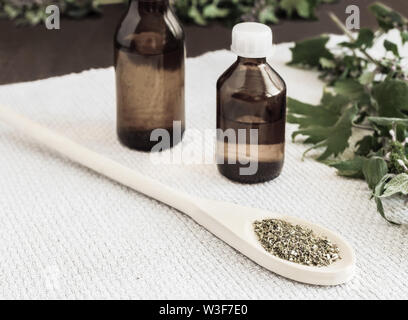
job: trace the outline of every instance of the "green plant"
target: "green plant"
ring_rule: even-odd
[[[323,150],[317,159],[337,169],[340,176],[365,179],[377,204],[378,211],[387,221],[383,205],[383,199],[399,195],[407,200],[408,190],[408,74],[402,63],[403,59],[400,54],[398,45],[381,37],[392,29],[398,29],[402,43],[408,43],[408,19],[392,9],[376,1],[370,8],[379,23],[379,30],[361,29],[356,37],[332,14],[332,19],[347,35],[348,41],[340,43],[333,49],[327,49],[328,36],[323,35],[319,37],[298,42],[292,50],[293,55],[290,64],[318,69],[323,80],[327,83],[320,106],[314,106],[292,99],[288,100],[288,121],[299,125],[299,129],[293,133],[293,139],[300,135],[307,137],[303,142],[312,145],[304,154],[314,149]],[[379,42],[387,53],[382,59],[373,58],[369,49]],[[355,152],[352,158],[344,159],[344,151],[351,146],[349,141],[363,132],[364,134],[351,149]]]
[[[322,3],[331,3],[337,0],[172,0],[179,16],[183,21],[203,25],[215,20],[230,24],[242,21],[259,21],[263,23],[277,23],[280,17],[299,17],[305,19],[315,19],[315,10],[318,5]],[[58,5],[62,14],[69,17],[80,18],[92,13],[99,13],[102,5],[124,2],[129,0],[0,0],[0,17],[6,17],[11,19],[15,19],[18,23],[22,23],[34,25],[43,22],[46,18],[45,8],[50,4],[54,4]]]
[[[264,23],[277,23],[280,17],[287,17],[291,18],[295,16],[306,19],[315,19],[315,8],[322,3],[332,3],[337,0],[175,0],[175,6],[180,17],[185,21],[190,21],[200,25],[205,25],[210,21],[217,20],[221,20],[229,24],[233,24],[242,21],[258,21]]]

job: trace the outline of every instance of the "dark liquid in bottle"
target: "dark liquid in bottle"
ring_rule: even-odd
[[[184,98],[185,57],[184,34],[182,28],[172,10],[168,0],[132,0],[127,12],[120,24],[115,36],[115,62],[117,97],[117,131],[120,142],[127,147],[143,151],[150,151],[159,141],[151,141],[151,134],[156,129],[166,129],[170,138],[169,148],[181,141],[185,126],[185,103]],[[179,122],[180,132],[173,133],[173,122]]]
[[[268,181],[277,177],[282,172],[284,157],[284,134],[284,119],[273,123],[247,123],[239,121],[233,121],[224,118],[220,120],[220,124],[226,128],[234,129],[236,137],[238,134],[238,129],[242,130],[244,129],[246,133],[245,146],[241,146],[241,150],[245,152],[243,156],[241,151],[235,152],[236,163],[232,164],[228,163],[230,154],[228,151],[228,139],[224,139],[219,147],[224,149],[224,158],[218,160],[218,166],[220,173],[232,180],[243,183],[258,183]],[[249,164],[244,164],[240,163],[240,154],[243,159],[251,161],[252,165],[256,166],[257,170],[256,174],[250,175],[242,174],[241,169],[249,166]],[[257,129],[259,136],[258,144],[256,149],[251,150],[251,140],[250,129]],[[265,139],[265,137],[274,137],[274,139]]]
[[[240,58],[237,63],[228,70],[220,79],[218,83],[218,101],[217,128],[224,131],[233,130],[235,137],[239,137],[239,130],[244,140],[229,141],[228,135],[218,136],[217,151],[217,160],[220,173],[231,180],[243,183],[258,183],[271,180],[279,176],[282,170],[284,161],[286,108],[286,87],[283,81],[266,63],[263,59],[246,59]],[[252,166],[256,168],[255,174],[243,174],[242,169],[248,168]],[[250,133],[251,128],[256,130],[256,141]],[[236,163],[228,163],[234,158]],[[235,149],[230,145],[235,143]]]
[[[117,52],[118,57],[116,66],[117,90],[117,123],[119,140],[125,145],[138,150],[149,151],[159,142],[150,140],[152,131],[158,128],[165,129],[170,133],[170,147],[180,142],[182,137],[177,133],[173,138],[173,121],[181,121],[182,133],[184,132],[184,47],[168,53],[148,56],[119,50]]]

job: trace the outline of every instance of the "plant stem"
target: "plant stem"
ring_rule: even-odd
[[[351,41],[355,42],[356,40],[351,32],[347,28],[333,12],[329,12],[329,16],[332,20],[344,33],[346,35],[350,38]]]
[[[333,12],[330,12],[329,15],[333,22],[343,31],[345,35],[349,37],[349,38],[352,42],[356,42],[356,40],[354,37],[354,36]],[[360,50],[370,61],[378,66],[382,67],[381,63],[373,58],[365,49],[360,48],[357,50]]]
[[[102,5],[111,5],[123,3],[126,1],[124,0],[99,0],[99,4]]]
[[[376,131],[372,128],[367,126],[360,125],[353,123],[352,126],[357,129],[369,131]]]

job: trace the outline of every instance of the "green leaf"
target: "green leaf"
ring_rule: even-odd
[[[408,195],[408,174],[404,173],[403,173],[394,177],[387,183],[386,184],[384,188],[384,192],[381,196],[381,198],[391,197],[392,196],[398,194]]]
[[[358,80],[359,80],[360,84],[364,85],[368,85],[372,83],[374,81],[376,73],[372,71],[365,71],[360,77]]]
[[[380,181],[376,186],[373,194],[377,207],[378,212],[379,212],[384,219],[390,223],[396,225],[401,225],[397,223],[388,219],[385,214],[384,208],[382,202],[381,196],[383,195],[386,183],[390,180],[393,176],[389,174],[386,174]]]
[[[334,60],[332,60],[322,57],[319,61],[322,68],[325,69],[334,69],[336,66],[336,64]]]
[[[374,32],[371,30],[367,28],[362,28],[359,32],[358,38],[356,42],[354,43],[357,47],[364,48],[370,48],[373,46],[374,42]]]
[[[40,12],[31,11],[27,11],[25,14],[25,18],[31,25],[35,25],[39,24],[42,20],[42,12],[38,13]]]
[[[408,119],[397,118],[379,117],[368,117],[367,120],[379,126],[391,126],[394,124],[401,125],[407,127],[408,127]]]
[[[349,105],[350,101],[348,97],[338,94],[339,95],[334,95],[329,92],[325,91],[322,98],[321,102],[321,106],[336,113],[341,114],[341,113],[347,105]]]
[[[401,39],[403,44],[407,43],[408,41],[408,31],[404,31],[402,32],[401,33]]]
[[[369,8],[375,16],[380,27],[386,32],[397,27],[401,28],[408,24],[408,20],[399,13],[395,11],[391,8],[385,5],[380,2],[376,2],[369,7]]]
[[[313,17],[312,2],[311,2],[307,0],[281,0],[280,5],[281,9],[285,10],[289,16],[293,16],[295,12],[301,17],[305,18],[309,18]]]
[[[188,15],[196,24],[201,25],[206,25],[207,21],[205,19],[202,15],[201,13],[196,6],[191,6],[188,12]]]
[[[334,125],[338,120],[344,107],[348,105],[349,101],[346,97],[339,95],[335,96],[325,91],[320,106],[316,106],[304,103],[294,99],[288,98],[288,123],[296,123],[300,125],[300,128],[304,128],[312,126],[321,126],[326,127]]]
[[[324,152],[318,157],[319,161],[325,160],[332,155],[336,156],[344,151],[349,146],[348,139],[350,138],[352,131],[352,126],[353,120],[357,113],[357,107],[353,106],[345,110],[334,126],[330,127],[311,127],[295,131],[292,135],[293,140],[298,135],[304,135],[309,137],[308,141],[312,142],[321,141],[304,152],[305,156],[310,150],[322,147],[326,148]]]
[[[363,169],[364,164],[367,160],[367,158],[358,156],[353,159],[349,160],[341,161],[331,161],[327,163],[328,165],[337,169],[338,170],[337,175],[353,178],[357,178],[361,179],[364,178]]]
[[[384,46],[386,50],[392,52],[396,57],[400,57],[398,46],[394,43],[388,40],[385,40],[384,42]]]
[[[227,9],[219,8],[216,3],[213,3],[204,7],[203,14],[205,18],[209,18],[213,19],[226,17],[229,13],[229,10]]]
[[[19,15],[21,12],[22,11],[12,5],[6,4],[5,4],[3,8],[4,12],[6,13],[9,18],[14,19],[19,16]]]
[[[279,22],[279,20],[276,15],[275,12],[275,7],[271,5],[269,5],[262,9],[259,13],[258,18],[260,22],[266,24],[270,23],[274,23],[275,24]]]
[[[299,42],[297,42],[294,48],[291,48],[292,54],[292,61],[288,64],[293,65],[306,65],[312,67],[320,67],[320,59],[325,58],[331,60],[334,58],[333,54],[325,47],[330,38],[326,36],[321,36],[316,38],[306,40]]]
[[[373,87],[372,94],[376,101],[377,101],[379,110],[378,109],[379,116],[384,117],[389,117],[404,118],[405,114],[400,111],[408,111],[408,85],[405,81],[392,79],[388,79]]]
[[[345,80],[340,80],[336,82],[334,86],[334,90],[339,94],[343,95],[350,98],[351,100],[359,102],[359,104],[368,104],[369,102],[369,97],[365,90],[364,86],[359,82],[353,79],[343,79]]]
[[[388,172],[388,168],[387,164],[383,158],[379,157],[372,157],[365,162],[363,166],[363,171],[364,177],[368,184],[370,188],[374,190],[375,187]]]
[[[376,137],[369,135],[364,137],[356,143],[356,147],[357,147],[356,153],[357,155],[366,156],[371,152],[376,152],[380,149],[382,145],[378,142],[378,138],[374,138]]]
[[[343,42],[339,44],[342,46],[347,47],[353,49],[360,48],[365,49],[370,48],[373,46],[374,42],[374,32],[367,28],[361,28],[359,32],[357,40],[354,42]]]

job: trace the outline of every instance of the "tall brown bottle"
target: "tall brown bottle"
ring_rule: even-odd
[[[217,127],[218,131],[217,154],[218,170],[226,177],[232,180],[243,183],[257,183],[271,180],[280,175],[284,161],[286,109],[286,86],[284,81],[272,68],[267,62],[266,57],[270,56],[272,51],[272,33],[270,28],[262,24],[256,23],[242,23],[234,27],[232,51],[238,55],[238,59],[219,79],[217,85]],[[251,134],[251,130],[255,133],[255,137]],[[231,133],[235,140],[231,141]],[[242,141],[238,140],[243,137]]]
[[[156,129],[166,129],[170,135],[170,147],[180,142],[185,126],[185,96],[184,92],[185,66],[185,55],[184,32],[170,5],[168,0],[131,0],[127,11],[117,29],[114,40],[115,48],[115,62],[117,97],[117,133],[122,144],[130,148],[143,151],[150,151],[158,141],[151,141],[151,132]],[[181,128],[179,133],[173,131],[173,121],[178,121]]]

